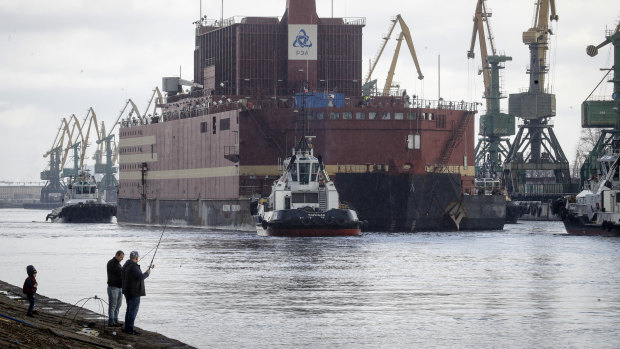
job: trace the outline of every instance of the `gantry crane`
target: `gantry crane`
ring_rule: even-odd
[[[115,176],[118,171],[118,167],[114,166],[118,157],[118,152],[115,141],[114,129],[121,119],[128,107],[131,106],[127,119],[132,120],[132,115],[135,113],[137,117],[137,122],[146,123],[139,111],[135,103],[130,99],[128,99],[116,120],[106,135],[105,125],[102,122],[101,130],[98,134],[98,138],[97,142],[98,146],[97,154],[95,156],[96,160],[95,169],[95,174],[103,174],[102,179],[98,183],[100,191],[104,193],[106,202],[116,201],[116,194],[118,186],[118,181]],[[105,154],[105,163],[101,163],[104,152]]]
[[[515,134],[515,117],[500,112],[500,99],[505,97],[501,95],[499,70],[504,68],[502,63],[513,59],[510,57],[496,54],[489,18],[492,14],[487,9],[486,0],[478,0],[475,13],[471,43],[467,56],[471,59],[475,58],[474,47],[478,36],[484,85],[484,97],[486,101],[486,114],[480,117],[479,128],[479,138],[475,149],[476,159],[476,172],[478,177],[500,177],[503,170],[502,159],[506,158],[511,145],[507,137]],[[488,55],[487,39],[492,54]]]
[[[397,24],[400,24],[401,32],[397,40],[397,45],[386,80],[383,91],[383,95],[388,96],[392,87],[392,83],[396,65],[398,58],[402,41],[404,39],[405,39],[417,70],[418,75],[418,79],[422,80],[424,77],[421,71],[418,61],[410,31],[399,13],[392,21],[388,34],[383,39],[384,41],[374,60],[371,65],[369,72],[365,80],[365,85],[369,82],[376,66]]]
[[[530,76],[529,88],[527,92],[510,94],[509,99],[509,114],[522,119],[523,123],[520,127],[504,163],[504,181],[509,194],[513,197],[523,197],[534,200],[549,199],[555,198],[564,194],[576,192],[576,188],[571,182],[569,167],[569,163],[553,131],[553,126],[550,121],[556,115],[555,96],[545,90],[545,75],[548,71],[546,60],[546,55],[548,48],[549,36],[552,32],[549,26],[549,21],[558,20],[554,0],[537,0],[535,9],[534,24],[531,28],[523,33],[523,42],[529,47],[530,55],[530,64],[528,72]]]
[[[68,149],[72,144],[73,134],[76,128],[75,122],[77,119],[73,114],[69,119],[73,124],[71,127],[65,118],[62,119],[57,134],[49,151],[42,156],[45,158],[49,157],[49,168],[40,173],[41,180],[47,181],[42,189],[40,201],[43,203],[61,203],[66,192],[66,186],[61,180],[62,171],[67,157]]]
[[[597,159],[600,157],[605,149],[612,149],[616,152],[620,152],[620,22],[613,31],[606,32],[606,40],[597,46],[591,45],[587,47],[586,51],[588,55],[593,57],[597,55],[599,49],[611,43],[614,47],[614,63],[613,68],[609,70],[605,77],[613,71],[614,77],[610,80],[614,86],[610,100],[587,100],[582,103],[582,127],[587,128],[610,128],[603,130],[595,146],[591,151],[585,160],[580,170],[580,183],[583,187],[584,182],[592,176],[597,175],[599,171],[597,167],[598,163]]]

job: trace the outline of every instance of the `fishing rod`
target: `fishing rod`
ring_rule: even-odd
[[[156,254],[157,252],[162,239],[168,223],[169,221],[169,219],[167,219],[161,234],[157,245],[151,261],[149,266],[149,270],[150,269],[154,268],[153,262]]]
[[[158,249],[162,239],[167,226],[170,220],[170,218],[171,210],[168,215],[168,217],[164,225],[164,227],[160,236],[158,243],[154,249],[155,251],[149,266],[149,270],[150,269],[154,268],[153,262]],[[138,262],[144,258],[154,250],[152,249],[149,251],[143,256],[138,260]]]

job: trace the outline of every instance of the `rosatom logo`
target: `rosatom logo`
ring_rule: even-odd
[[[305,29],[301,29],[298,34],[293,44],[294,47],[307,48],[312,47],[312,41],[311,43],[310,38],[306,33]]]
[[[304,24],[302,25],[289,25],[288,33],[289,51],[289,59],[294,60],[317,60],[317,26],[310,24]]]

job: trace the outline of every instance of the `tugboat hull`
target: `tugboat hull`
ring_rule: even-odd
[[[310,228],[277,228],[257,229],[259,236],[274,236],[297,237],[324,237],[347,236],[360,236],[360,228],[353,228],[349,229],[343,228],[342,229],[330,228],[308,227]]]
[[[347,209],[334,209],[324,212],[307,211],[302,209],[291,209],[275,211],[264,219],[257,217],[257,234],[263,236],[286,236],[297,237],[356,236],[360,235],[362,223],[358,220],[353,212]]]
[[[116,215],[116,206],[109,204],[99,204],[90,203],[86,204],[65,205],[55,210],[46,217],[46,221],[50,218],[53,222],[72,223],[109,223],[112,221],[112,217]]]
[[[571,235],[590,236],[620,236],[620,225],[605,221],[601,223],[595,223],[587,222],[587,217],[566,216],[563,221],[567,233]]]

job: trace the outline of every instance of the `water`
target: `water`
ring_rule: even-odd
[[[146,282],[147,296],[142,299],[136,325],[172,337],[201,348],[393,348],[429,347],[484,348],[502,347],[515,348],[620,348],[620,238],[566,236],[560,222],[526,222],[495,232],[428,233],[406,234],[366,233],[359,237],[333,238],[285,238],[259,237],[252,233],[167,228],[155,261],[156,268]],[[143,255],[156,246],[162,230],[158,228],[125,227],[114,224],[92,224],[72,225],[43,222],[47,211],[2,209],[0,213],[0,279],[21,286],[26,276],[25,266],[32,263],[38,269],[39,293],[70,303],[96,295],[106,298],[106,264],[116,250],[137,250]],[[141,263],[144,270],[151,260],[151,253]],[[97,312],[98,304],[88,302],[86,306]]]

